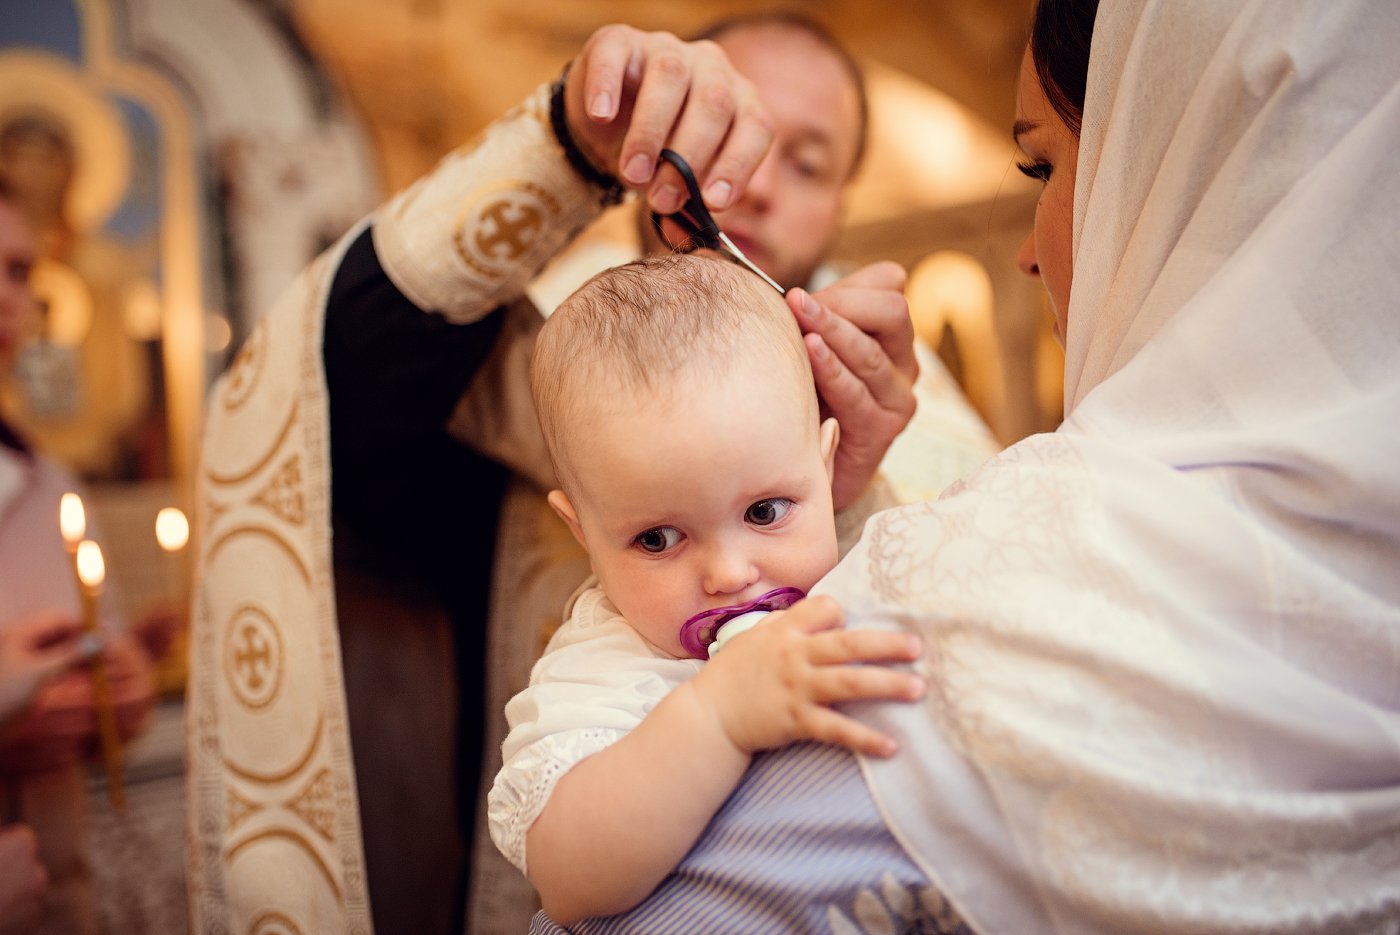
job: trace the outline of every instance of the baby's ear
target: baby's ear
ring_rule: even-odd
[[[580,545],[587,549],[586,542],[575,510],[570,500],[565,492],[558,488],[549,492],[546,499],[558,516],[565,522]]]
[[[835,418],[830,417],[823,421],[819,429],[819,440],[829,482],[834,479],[834,458],[839,442],[840,429],[839,424]]]

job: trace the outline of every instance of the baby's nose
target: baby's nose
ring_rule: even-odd
[[[732,594],[741,592],[756,582],[758,575],[756,565],[748,556],[733,550],[717,549],[709,556],[706,565],[704,587],[709,594]]]

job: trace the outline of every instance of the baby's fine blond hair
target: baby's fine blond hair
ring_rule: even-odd
[[[567,475],[568,428],[617,397],[642,392],[658,397],[681,391],[695,391],[698,383],[681,378],[699,376],[726,379],[741,375],[744,367],[790,366],[802,400],[810,405],[810,423],[816,428],[818,408],[811,370],[799,329],[783,299],[753,273],[725,260],[696,254],[676,254],[643,259],[599,273],[566,299],[547,321],[537,339],[530,367],[531,391],[551,459],[562,481]]]

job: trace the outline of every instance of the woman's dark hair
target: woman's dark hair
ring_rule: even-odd
[[[1077,138],[1080,134],[1085,98],[1091,39],[1099,0],[1039,0],[1033,17],[1029,46],[1037,76],[1051,106]]]

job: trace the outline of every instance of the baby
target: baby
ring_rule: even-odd
[[[919,678],[868,662],[911,661],[919,651],[915,638],[898,633],[815,628],[778,613],[731,641],[727,621],[751,611],[781,610],[806,593],[838,560],[830,480],[839,427],[821,419],[806,351],[793,317],[775,291],[752,273],[719,259],[687,255],[647,259],[608,271],[589,281],[554,313],[539,336],[530,371],[535,404],[560,486],[548,500],[587,551],[595,578],[573,601],[566,620],[531,673],[530,686],[506,706],[511,729],[488,805],[492,836],[504,854],[529,875],[556,923],[621,912],[641,901],[679,863],[740,779],[755,752],[802,740],[821,740],[880,757],[894,753],[892,740],[831,709],[832,704],[860,699],[916,699],[924,690]]]

